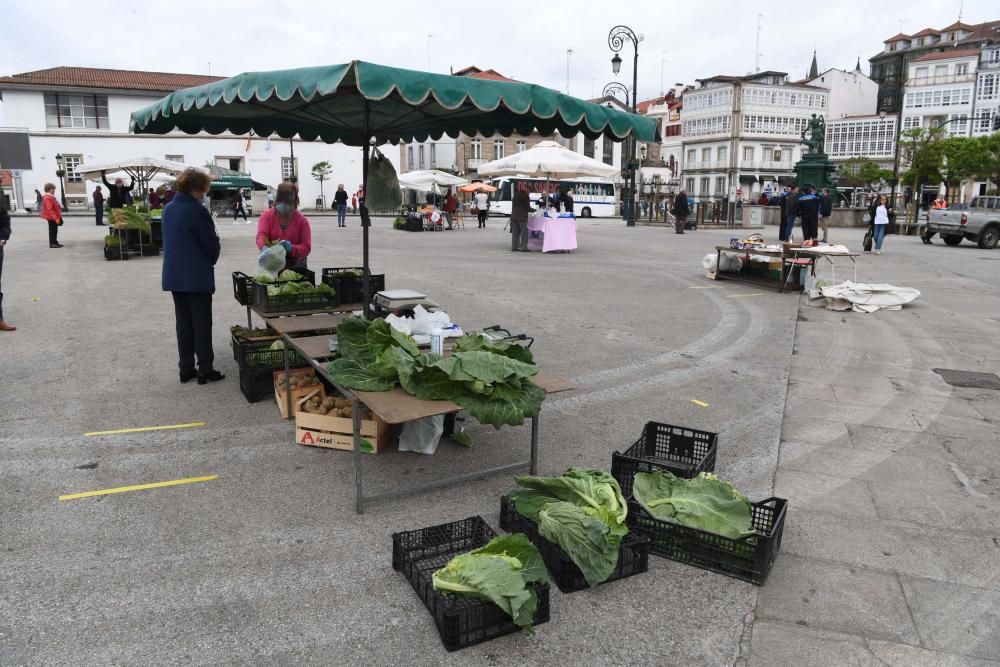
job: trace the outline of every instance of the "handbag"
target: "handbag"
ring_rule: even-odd
[[[867,230],[863,240],[863,247],[864,251],[869,252],[871,251],[873,243],[873,230],[870,226],[868,230]]]

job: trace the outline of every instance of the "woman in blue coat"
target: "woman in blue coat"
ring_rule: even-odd
[[[179,357],[180,381],[184,383],[197,377],[198,385],[223,379],[224,375],[213,368],[214,358],[212,343],[212,295],[215,291],[214,268],[220,254],[220,243],[212,217],[201,203],[210,188],[210,176],[199,169],[188,168],[179,175],[175,184],[177,194],[164,209],[162,214],[163,258],[162,289],[172,293],[175,309],[176,329]]]

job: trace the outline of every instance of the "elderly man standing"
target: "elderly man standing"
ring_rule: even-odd
[[[528,218],[531,211],[531,204],[529,194],[524,190],[518,190],[514,195],[512,200],[510,221],[511,225],[512,240],[511,251],[516,251],[527,252],[528,234]]]

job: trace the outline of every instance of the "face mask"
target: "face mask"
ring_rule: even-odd
[[[275,205],[275,209],[279,215],[284,216],[290,215],[293,209],[292,205],[283,202]]]

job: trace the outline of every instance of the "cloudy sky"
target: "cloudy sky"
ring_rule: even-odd
[[[912,33],[927,27],[942,28],[961,16],[967,24],[1000,19],[1000,8],[994,0],[840,0],[835,3],[807,3],[773,0],[756,2],[637,0],[559,2],[415,0],[367,0],[351,2],[180,0],[146,3],[0,0],[3,41],[0,75],[64,65],[231,75],[250,70],[282,69],[362,59],[388,65],[445,72],[472,64],[495,69],[512,78],[565,90],[567,83],[567,49],[574,50],[569,59],[569,92],[589,99],[613,79],[607,36],[611,27],[623,22],[645,37],[639,48],[639,99],[655,96],[673,84],[719,74],[742,74],[753,70],[758,11],[761,15],[760,68],[786,71],[796,79],[804,76],[815,48],[821,70],[830,67],[852,68],[859,55],[867,73],[866,58],[881,50],[884,39],[900,31]],[[811,19],[801,9],[810,4],[837,10]],[[631,49],[623,53],[622,80],[631,85]]]

